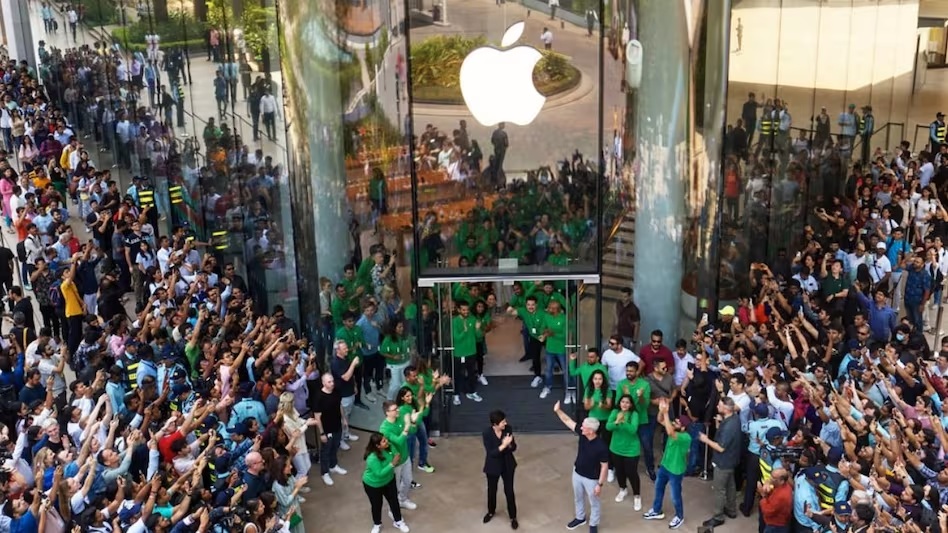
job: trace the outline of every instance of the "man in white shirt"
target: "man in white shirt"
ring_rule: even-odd
[[[870,277],[875,285],[885,280],[887,281],[892,271],[892,266],[886,254],[886,244],[880,241],[876,246],[876,253],[866,261],[869,271]]]
[[[540,39],[544,46],[544,50],[552,50],[553,35],[549,28],[544,27],[540,37]]]
[[[603,352],[601,359],[602,364],[606,366],[609,374],[608,378],[612,390],[616,390],[616,387],[619,382],[626,378],[626,365],[629,361],[638,363],[640,359],[638,355],[623,346],[621,337],[617,336],[611,336],[608,343],[609,348]]]
[[[676,343],[674,354],[675,358],[675,364],[674,383],[676,387],[680,387],[685,380],[687,376],[689,365],[694,365],[695,359],[692,354],[687,352],[687,342],[683,339],[679,339]]]
[[[276,101],[272,94],[272,91],[268,89],[264,95],[260,98],[260,110],[263,116],[263,122],[269,139],[273,141],[276,135],[276,131],[275,122],[277,107]]]
[[[746,378],[744,374],[736,373],[730,376],[729,385],[728,397],[733,399],[735,404],[739,409],[742,412],[749,408],[751,400],[750,396],[745,392]]]
[[[789,425],[793,415],[794,407],[793,403],[789,399],[789,385],[786,383],[779,383],[781,384],[767,386],[766,391],[769,403],[776,411],[776,419],[782,421],[784,424]]]

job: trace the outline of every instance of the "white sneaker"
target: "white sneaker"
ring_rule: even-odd
[[[380,533],[382,529],[382,526],[380,525],[374,525],[371,531],[371,533]]]
[[[302,493],[309,493],[311,492],[311,488],[307,486],[305,486],[300,489],[301,494]]]
[[[620,503],[625,499],[628,493],[627,489],[621,489],[615,498],[615,502]]]
[[[454,395],[453,400],[453,405],[457,406],[461,405],[461,400],[459,395]]]
[[[371,392],[362,395],[365,400],[371,403],[376,403],[377,401],[375,397],[373,396]]]
[[[393,526],[397,529],[403,533],[409,533],[410,530],[407,524],[402,520],[403,521],[393,522]]]
[[[548,396],[550,392],[550,388],[548,387],[544,387],[541,392],[539,396],[540,399],[544,399]]]
[[[358,439],[360,438],[356,435],[352,434],[347,434],[344,439],[353,442],[360,440]]]
[[[331,472],[341,475],[345,475],[347,474],[347,470],[343,469],[341,466],[337,465],[330,469]]]
[[[321,475],[321,478],[325,485],[330,486],[334,485],[334,482],[329,473],[328,473]]]
[[[414,510],[417,508],[417,504],[410,500],[406,499],[406,500],[399,502],[399,506],[403,509],[410,510]]]
[[[615,481],[615,473],[614,469],[610,469],[608,470],[607,483],[611,483]]]
[[[573,393],[571,392],[567,392],[564,399],[564,405],[569,405],[573,403]]]
[[[346,451],[350,450],[351,448],[349,444],[343,440],[343,441],[340,442],[340,448],[341,450]]]
[[[531,386],[532,388],[536,388],[542,383],[543,379],[539,376],[535,376],[531,382]]]
[[[480,384],[485,386],[488,385],[488,382],[485,376],[483,374],[478,377],[478,380]]]
[[[640,511],[642,507],[642,503],[641,498],[640,496],[634,496],[633,502],[633,506],[635,511]]]
[[[467,394],[466,396],[467,398],[476,402],[480,402],[484,399],[481,397],[475,392],[476,393]]]

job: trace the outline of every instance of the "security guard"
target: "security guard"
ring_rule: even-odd
[[[769,103],[764,106],[761,117],[760,124],[760,137],[757,151],[759,152],[762,146],[768,153],[772,148],[773,136],[775,128],[775,125],[773,117],[773,108]]]
[[[931,145],[931,153],[938,153],[940,150],[940,145],[945,144],[946,134],[948,132],[948,128],[944,120],[945,115],[941,112],[936,113],[936,120],[931,123],[929,127],[929,141]]]
[[[155,191],[148,178],[142,177],[136,185],[138,204],[141,211],[146,214],[146,218],[148,222],[152,227],[154,232],[153,236],[156,243],[159,236],[159,231],[158,226],[159,216],[156,203]]]
[[[184,107],[185,95],[182,84],[176,79],[172,82],[174,86],[174,97],[177,115],[177,127],[181,128],[185,128],[185,118]]]
[[[174,225],[182,225],[188,222],[187,221],[185,211],[186,206],[184,196],[184,190],[182,185],[176,183],[169,187],[169,197],[171,205],[171,220]]]
[[[787,435],[787,432],[777,427],[772,427],[767,430],[766,437],[767,443],[761,447],[761,451],[759,460],[760,474],[761,472],[760,481],[765,484],[769,482],[771,478],[772,471],[783,466],[782,458],[779,454],[779,448],[783,443],[784,439]]]
[[[253,397],[253,383],[242,383],[238,388],[238,393],[242,398],[232,406],[230,421],[235,423],[240,422],[245,422],[249,419],[254,417],[261,426],[266,426],[269,422],[269,417],[263,403]]]
[[[757,493],[757,484],[761,469],[759,465],[762,448],[769,442],[769,433],[771,429],[786,430],[785,425],[780,421],[772,417],[768,404],[758,403],[750,410],[755,418],[747,423],[746,429],[748,446],[745,456],[745,471],[747,475],[745,486],[744,499],[739,509],[748,517],[752,512]]]
[[[838,466],[843,454],[842,448],[838,447],[832,447],[827,454],[827,464],[822,469],[825,475],[824,479],[819,482],[816,487],[821,510],[833,510],[836,502],[848,500],[849,482],[839,471]]]
[[[124,355],[115,363],[123,369],[125,383],[128,390],[133,391],[138,388],[138,369],[140,365],[140,361],[138,357],[138,342],[134,340],[126,342]]]

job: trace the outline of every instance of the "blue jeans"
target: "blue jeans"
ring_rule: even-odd
[[[920,332],[924,331],[924,324],[923,311],[920,310],[921,304],[917,302],[913,302],[905,301],[905,310],[907,317],[914,326],[916,330]]]
[[[666,486],[667,484],[671,483],[671,496],[676,515],[680,518],[684,518],[682,494],[682,485],[683,475],[672,474],[663,467],[659,467],[655,483],[655,499],[651,510],[655,513],[662,513],[662,508]]]
[[[568,387],[569,380],[565,354],[559,354],[547,352],[546,357],[547,366],[545,374],[544,387],[552,389],[553,385],[554,365],[558,365],[563,374],[564,386],[564,392]]]
[[[653,415],[648,415],[648,419],[646,423],[639,425],[638,430],[638,434],[642,449],[642,455],[643,455],[647,472],[652,473],[655,471],[654,456],[654,437],[657,424],[657,416]]]
[[[704,466],[704,455],[703,446],[699,440],[699,434],[705,431],[705,424],[698,422],[692,422],[687,426],[687,431],[692,438],[691,448],[689,452],[688,461],[688,466],[685,473],[691,473],[700,472]]]
[[[428,435],[427,430],[423,421],[419,420],[417,426],[417,432],[413,435],[409,435],[408,442],[408,448],[409,460],[414,463],[415,451],[418,447],[418,465],[427,465],[429,444],[428,446]]]

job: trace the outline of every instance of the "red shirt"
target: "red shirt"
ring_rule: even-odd
[[[176,454],[171,449],[172,444],[179,439],[185,438],[179,430],[177,430],[173,433],[165,436],[159,440],[158,446],[162,461],[170,463],[172,462]]]
[[[642,347],[640,351],[639,356],[644,364],[644,375],[648,375],[652,373],[653,369],[654,360],[665,360],[667,367],[667,372],[673,373],[675,368],[675,362],[674,357],[670,349],[663,345],[656,351],[653,351],[651,344]]]
[[[765,525],[770,526],[785,526],[789,525],[793,509],[792,487],[789,481],[780,486],[775,486],[774,490],[767,497],[760,499],[760,507]]]

